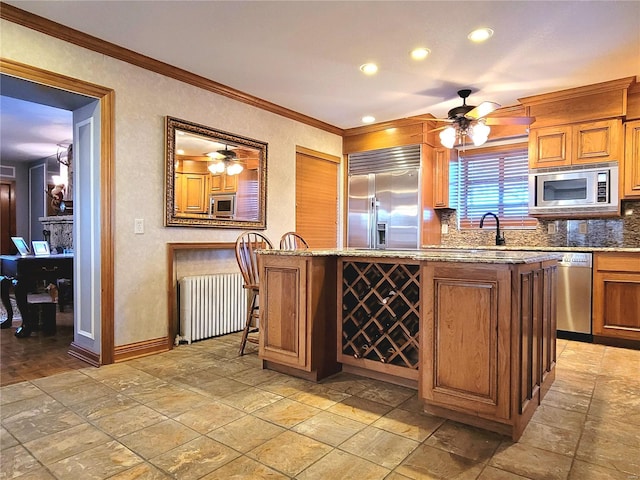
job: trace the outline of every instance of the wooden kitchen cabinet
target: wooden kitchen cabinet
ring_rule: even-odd
[[[578,165],[614,161],[620,161],[622,153],[622,123],[620,119],[606,120],[569,125],[553,126],[541,128],[532,128],[529,135],[529,162],[530,168],[537,168]]]
[[[624,160],[623,178],[623,186],[624,198],[628,198],[635,199],[640,198],[640,120],[625,123],[625,147]]]
[[[207,175],[194,173],[176,173],[175,180],[175,203],[176,213],[207,213],[207,201],[208,197],[206,189],[207,183]]]
[[[433,189],[434,203],[434,208],[450,208],[449,189],[449,178],[450,164],[457,160],[457,150],[453,149],[439,148],[434,148],[434,185]]]
[[[538,168],[568,165],[571,163],[571,126],[553,127],[531,129],[529,135],[529,160],[530,168]]]
[[[506,434],[517,440],[555,378],[555,299],[556,261],[524,265],[495,265],[426,263],[423,268],[423,322],[421,326],[420,361],[421,367],[419,396],[425,403],[426,412]]]
[[[236,193],[238,185],[238,175],[212,174],[210,181],[210,189],[212,194],[223,193]]]
[[[592,313],[593,317],[593,334],[595,342],[609,343],[608,340],[622,340],[631,341],[636,348],[640,347],[640,253],[612,252],[596,252],[594,256]]]
[[[336,302],[336,259],[332,257],[318,257],[298,255],[275,256],[271,255],[259,255],[260,282],[259,305],[260,303],[259,354],[265,367],[316,381],[341,370],[337,361],[335,308]]]

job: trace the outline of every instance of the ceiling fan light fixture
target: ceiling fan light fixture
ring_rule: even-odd
[[[225,165],[224,162],[214,162],[216,163],[212,163],[207,167],[209,171],[213,174],[218,174],[223,173],[225,169]]]
[[[472,128],[472,134],[470,131],[468,134],[472,140],[475,146],[480,146],[484,144],[488,139],[489,134],[491,129],[486,124],[483,120],[479,120]]]
[[[244,168],[243,167],[240,163],[236,162],[229,162],[229,165],[226,166],[226,174],[231,176],[232,175],[236,175],[242,172]]]
[[[411,51],[411,57],[415,60],[423,60],[428,57],[429,53],[430,55],[430,51],[428,48],[420,47]]]
[[[490,28],[482,27],[484,28],[479,28],[469,33],[468,39],[476,43],[481,43],[487,40],[493,36],[494,31]]]
[[[441,144],[446,148],[452,149],[454,145],[458,135],[457,129],[452,126],[449,126],[440,132],[439,136]]]
[[[362,72],[367,75],[374,75],[378,70],[378,66],[374,63],[365,63],[359,67]]]

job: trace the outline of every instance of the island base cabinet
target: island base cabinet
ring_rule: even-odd
[[[541,264],[515,266],[511,265],[446,264],[433,262],[424,264],[422,272],[424,313],[421,328],[419,393],[427,412],[511,436],[515,441],[519,438],[541,399],[541,393],[547,391],[554,378],[555,356],[555,308],[552,304],[554,297],[555,261],[546,268]]]
[[[259,295],[260,311],[260,330],[259,355],[263,362],[264,367],[316,381],[339,371],[340,367],[336,359],[336,352],[334,339],[336,335],[335,305],[336,301],[336,271],[334,258],[286,255],[282,256],[260,255],[260,291]]]

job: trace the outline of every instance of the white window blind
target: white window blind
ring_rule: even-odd
[[[464,152],[460,156],[458,178],[458,190],[459,200],[458,219],[460,228],[478,228],[481,216],[490,211],[499,217],[501,226],[515,228],[534,228],[537,223],[536,219],[528,216],[528,152],[526,144],[515,144],[499,147],[491,147]]]

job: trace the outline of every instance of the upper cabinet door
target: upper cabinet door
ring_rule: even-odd
[[[627,123],[625,127],[625,143],[624,166],[624,198],[636,198],[640,197],[640,119],[632,122]]]
[[[562,166],[571,164],[571,126],[565,125],[535,129],[531,129],[529,136],[529,163],[531,169],[536,168]]]
[[[574,125],[573,130],[574,152],[575,158],[572,159],[572,163],[577,164],[593,163],[609,161],[621,161],[621,156],[622,124],[620,119],[613,119]]]
[[[586,164],[615,161],[620,161],[622,156],[622,124],[620,119],[613,119],[600,121],[568,125],[531,129],[529,139],[529,160],[530,168],[539,168]]]
[[[434,208],[450,208],[449,195],[449,172],[450,162],[455,160],[457,157],[457,151],[453,149],[437,148],[434,151],[434,188],[433,192],[434,198]]]

